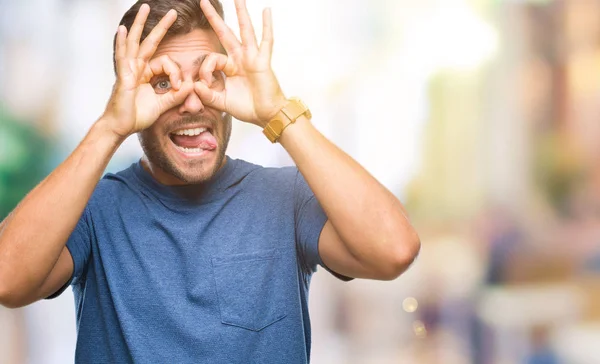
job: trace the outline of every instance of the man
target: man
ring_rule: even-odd
[[[235,0],[241,35],[241,43],[222,20],[222,6],[216,0],[148,0],[148,4],[136,3],[124,16],[115,38],[114,60],[117,80],[105,111],[73,153],[20,203],[0,226],[0,303],[13,308],[57,295],[69,284],[74,289],[78,326],[76,362],[137,363],[306,363],[310,354],[310,325],[307,308],[310,276],[319,264],[341,278],[394,279],[406,269],[419,251],[420,243],[398,200],[346,154],[329,142],[310,123],[310,112],[301,102],[286,98],[270,66],[273,38],[270,10],[263,12],[263,38],[258,45],[244,0]],[[279,142],[296,162],[297,168],[264,168],[225,156],[233,118],[262,127],[270,141]],[[123,171],[100,178],[110,158],[124,139],[137,132],[144,154],[140,162]]]

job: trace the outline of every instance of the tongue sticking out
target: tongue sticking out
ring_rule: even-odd
[[[217,147],[217,142],[215,138],[210,132],[206,131],[198,135],[194,136],[180,135],[176,135],[172,134],[171,138],[176,145],[180,147],[192,149],[194,148],[198,148],[206,150],[215,150]]]

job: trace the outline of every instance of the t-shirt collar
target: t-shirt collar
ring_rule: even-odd
[[[202,200],[206,197],[215,193],[226,189],[237,182],[234,177],[234,172],[237,162],[226,155],[226,162],[209,181],[199,184],[195,184],[171,186],[161,184],[147,171],[143,167],[140,159],[132,166],[134,174],[146,185],[161,196],[173,199],[189,201],[195,201]]]

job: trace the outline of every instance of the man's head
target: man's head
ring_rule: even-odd
[[[163,113],[151,127],[137,133],[145,156],[145,165],[159,182],[166,184],[184,184],[201,183],[210,179],[224,163],[225,153],[231,133],[231,116],[214,109],[205,107],[195,92],[191,91],[183,103]],[[200,0],[140,0],[126,12],[120,24],[130,29],[141,5],[146,2],[151,8],[142,33],[141,43],[170,9],[176,9],[178,16],[159,46],[152,59],[167,57],[175,63],[181,72],[181,76],[184,81],[199,81],[199,69],[206,55],[215,52],[223,52],[223,48],[200,7]],[[156,75],[149,81],[156,93],[167,92],[171,87],[168,75]],[[223,89],[225,80],[221,73],[215,73],[212,87]],[[219,0],[210,0],[219,14],[223,17],[223,10]]]

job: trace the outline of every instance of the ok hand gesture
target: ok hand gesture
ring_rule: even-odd
[[[110,129],[121,137],[126,137],[131,134],[151,126],[161,114],[184,101],[187,95],[193,91],[193,82],[182,82],[181,72],[174,62],[166,56],[160,57],[150,60],[156,51],[158,45],[177,18],[176,10],[170,10],[140,44],[141,36],[151,7],[144,3],[140,8],[129,33],[124,25],[120,25],[116,36],[115,55],[117,78],[112,94],[103,116],[109,123]],[[168,75],[169,87],[161,87],[165,80],[155,78],[162,75]]]
[[[239,120],[249,122],[262,127],[284,106],[286,99],[272,70],[271,65],[273,38],[272,19],[270,9],[264,9],[263,14],[263,31],[261,44],[257,44],[254,28],[251,22],[244,0],[235,0],[236,11],[240,28],[241,43],[236,37],[216,11],[209,0],[200,0],[200,6],[228,55],[213,52],[205,59],[200,70],[200,77],[202,81],[195,83],[195,91],[206,105],[230,114]],[[226,77],[225,87],[222,91],[211,88],[212,76],[215,71],[222,71]]]

